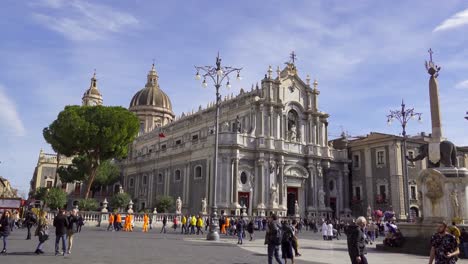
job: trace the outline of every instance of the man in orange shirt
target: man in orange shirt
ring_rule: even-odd
[[[148,232],[149,218],[147,213],[145,213],[143,219],[143,230],[141,231],[145,232]]]
[[[114,216],[111,212],[109,215],[109,224],[107,230],[108,232],[110,228],[113,227],[114,221]]]

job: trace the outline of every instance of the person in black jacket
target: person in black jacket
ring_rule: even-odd
[[[55,253],[55,255],[59,255],[59,244],[60,240],[62,240],[62,244],[63,256],[65,256],[67,248],[66,245],[66,239],[67,229],[69,225],[68,219],[63,209],[61,209],[58,214],[54,219],[54,220],[53,224],[56,229]]]
[[[71,254],[71,250],[73,245],[73,239],[75,232],[77,229],[78,219],[77,214],[77,210],[75,209],[71,211],[69,216],[68,217],[67,235],[67,239],[68,247],[67,254]]]
[[[347,240],[348,252],[351,259],[352,264],[368,264],[365,254],[367,253],[366,248],[366,237],[364,231],[367,222],[365,217],[361,216],[357,218],[356,223],[350,224],[346,230]]]
[[[12,221],[11,216],[11,212],[7,210],[5,211],[4,211],[1,218],[0,219],[0,237],[4,238],[3,239],[3,249],[1,252],[1,254],[6,254],[7,252],[7,238],[10,234],[11,231],[10,226]]]
[[[26,240],[30,240],[31,238],[31,229],[33,225],[37,223],[37,219],[34,213],[30,211],[27,211],[25,218],[25,222],[24,222],[26,226],[27,230],[27,236]]]

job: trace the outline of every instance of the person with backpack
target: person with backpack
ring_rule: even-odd
[[[294,234],[293,227],[290,225],[288,221],[283,221],[281,229],[283,234],[282,236],[281,247],[282,255],[285,264],[287,263],[287,259],[291,259],[292,263],[293,264],[294,264],[294,260],[293,247],[292,242],[293,244]]]
[[[68,247],[67,254],[71,254],[71,250],[73,245],[73,240],[75,232],[77,229],[78,218],[77,215],[77,210],[75,209],[71,211],[69,216],[68,217],[67,236],[67,245]]]
[[[282,264],[281,258],[279,256],[279,246],[281,245],[282,237],[282,233],[281,228],[277,222],[278,218],[276,214],[272,214],[269,220],[269,222],[266,228],[266,231],[265,240],[264,244],[268,245],[267,249],[268,255],[268,264],[272,264],[273,262],[273,255],[277,262],[277,263]]]

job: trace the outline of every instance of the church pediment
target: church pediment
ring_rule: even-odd
[[[303,178],[305,179],[309,177],[308,172],[305,168],[297,166],[287,166],[285,169],[284,174],[289,177],[299,178]]]

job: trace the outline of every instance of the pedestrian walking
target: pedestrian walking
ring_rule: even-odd
[[[187,217],[184,215],[183,214],[181,221],[181,234],[186,234],[188,233],[187,224]]]
[[[111,230],[111,227],[113,232],[114,222],[115,218],[114,220],[114,214],[110,213],[112,214],[109,214],[109,224],[107,228],[107,231]]]
[[[374,241],[375,242],[377,227],[375,223],[376,222],[371,221],[367,228],[369,234],[370,242],[371,246],[372,245]]]
[[[114,230],[119,231],[122,229],[122,217],[120,213],[116,213],[115,217],[115,221]]]
[[[462,228],[461,233],[460,240],[461,238],[461,244],[460,246],[463,253],[464,258],[468,258],[468,233],[465,228]]]
[[[149,228],[151,231],[152,227],[153,219],[153,215],[151,216],[149,216]]]
[[[300,257],[301,255],[298,250],[298,229],[296,227],[299,223],[296,222],[296,220],[293,220],[292,225],[293,226],[291,226],[293,230],[292,245],[293,248],[295,253],[295,257]]]
[[[247,228],[247,232],[249,233],[249,237],[250,237],[249,241],[252,241],[254,238],[254,221],[252,220],[248,223]]]
[[[457,262],[457,257],[459,254],[459,250],[455,236],[452,235],[447,232],[447,224],[443,222],[440,222],[437,227],[437,232],[432,236],[431,241],[431,248],[430,255],[429,264],[432,264],[435,260],[435,264],[453,264]]]
[[[31,211],[27,211],[26,215],[25,216],[25,221],[24,223],[27,229],[27,236],[26,240],[30,240],[31,238],[31,229],[33,225],[37,223],[37,219],[35,214]]]
[[[284,259],[284,263],[286,264],[287,263],[287,259],[291,259],[292,264],[294,264],[293,245],[292,245],[294,234],[293,228],[290,225],[287,221],[283,221],[281,229],[282,229],[282,239],[281,244],[282,258]]]
[[[178,218],[176,215],[173,219],[173,225],[174,231],[176,231],[178,224]]]
[[[77,214],[77,210],[75,209],[73,209],[68,217],[67,234],[67,246],[68,246],[67,250],[67,254],[71,254],[71,252],[73,244],[73,240],[75,232],[77,229],[78,219]]]
[[[67,247],[66,246],[66,239],[67,229],[68,225],[69,225],[67,216],[65,215],[65,211],[62,209],[60,209],[58,214],[54,219],[53,225],[55,228],[55,233],[56,237],[55,244],[55,255],[57,256],[59,253],[59,242],[62,241],[62,245],[63,255],[64,257],[66,254]]]
[[[35,231],[35,236],[38,236],[39,243],[37,245],[35,253],[39,255],[44,253],[44,251],[42,251],[42,246],[49,238],[48,226],[48,222],[46,218],[47,213],[44,211],[40,211],[39,216],[37,222],[37,227]]]
[[[238,240],[237,244],[241,244],[242,246],[243,242],[244,226],[244,221],[241,216],[241,218],[237,220],[236,227],[237,232]]]
[[[79,214],[78,219],[77,228],[77,232],[80,233],[82,228],[83,225],[84,227],[84,220],[81,214],[80,216]]]
[[[13,220],[12,217],[11,213],[9,210],[5,210],[2,215],[0,219],[0,237],[2,237],[3,241],[3,249],[0,253],[2,254],[6,254],[7,252],[7,239],[11,232],[12,231],[11,226]]]
[[[352,224],[348,226],[346,236],[347,234],[347,243],[348,251],[352,264],[368,264],[365,254],[367,253],[366,248],[366,237],[364,231],[366,225],[366,221],[365,217],[361,216],[357,218],[356,223],[352,223]]]
[[[190,230],[191,228],[190,234],[195,234],[195,229],[197,221],[197,218],[195,216],[191,216],[190,221]]]
[[[332,222],[330,221],[328,221],[327,230],[327,234],[328,240],[332,240],[334,236],[333,231],[334,228]]]
[[[321,229],[323,238],[325,240],[329,239],[328,238],[328,226],[327,221],[324,221],[322,225],[322,231]]]
[[[163,217],[162,223],[162,227],[160,233],[164,233],[162,232],[166,233],[167,217],[165,214]]]
[[[197,224],[196,222],[197,228],[197,235],[201,233],[203,236],[203,225],[204,225],[202,216],[200,215],[197,220]]]
[[[149,218],[147,213],[145,213],[143,217],[143,225],[142,232],[148,232]]]
[[[279,256],[279,246],[281,245],[282,239],[282,235],[281,228],[278,223],[277,221],[278,219],[276,214],[272,214],[269,220],[269,222],[266,228],[265,240],[264,244],[268,245],[267,248],[268,260],[268,264],[272,264],[273,262],[273,256],[277,262],[277,263],[282,264],[282,262]]]

